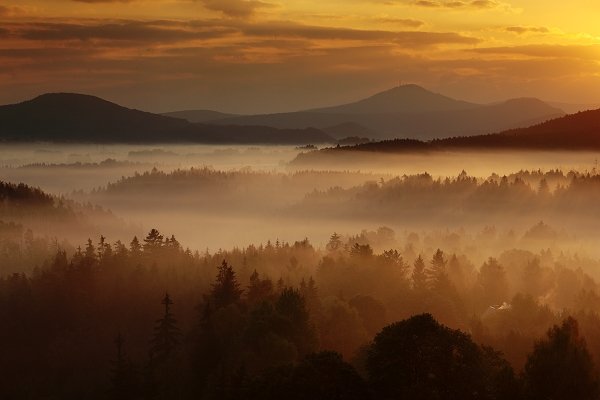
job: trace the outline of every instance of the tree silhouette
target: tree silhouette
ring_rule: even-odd
[[[309,355],[294,367],[283,367],[267,372],[253,383],[249,392],[249,399],[274,400],[284,399],[297,400],[303,400],[307,399],[316,400],[368,400],[370,396],[367,385],[353,367],[344,361],[338,353],[327,351]]]
[[[326,246],[327,250],[330,251],[335,251],[339,249],[341,249],[342,245],[341,236],[335,232],[330,236],[330,237],[329,241]]]
[[[483,307],[488,307],[492,305],[498,305],[507,300],[508,294],[508,284],[505,271],[502,265],[494,258],[490,258],[481,266],[478,277],[478,282],[481,288],[482,292]]]
[[[134,237],[130,243],[130,252],[133,257],[138,257],[140,256],[142,251],[142,247],[136,235]]]
[[[96,259],[96,250],[91,239],[88,239],[84,255],[85,260],[89,263],[93,263]]]
[[[145,253],[154,254],[160,249],[162,248],[163,244],[163,237],[157,229],[152,229],[144,239],[143,249]]]
[[[250,278],[250,284],[247,289],[246,296],[247,301],[251,306],[259,303],[268,299],[272,296],[273,292],[273,282],[269,279],[261,279],[257,271],[255,269]]]
[[[316,335],[312,326],[310,323],[308,311],[306,307],[305,301],[298,291],[291,288],[285,288],[280,295],[275,304],[275,309],[283,318],[280,331],[283,335],[294,343],[299,355],[304,356],[313,351],[316,346]]]
[[[599,382],[591,356],[588,351],[584,339],[579,336],[579,330],[577,321],[569,316],[560,326],[553,326],[547,333],[547,338],[537,342],[525,365],[524,372],[524,377],[526,388],[527,398],[533,400],[576,399],[580,400],[597,399],[599,392]]]
[[[434,289],[438,287],[442,281],[447,280],[446,267],[447,262],[444,256],[444,253],[438,248],[434,254],[430,263],[430,267],[425,270],[429,284]]]
[[[425,270],[426,269],[424,261],[420,254],[416,260],[415,260],[412,274],[411,276],[413,289],[418,293],[422,293],[427,290],[427,276]]]
[[[239,302],[243,290],[240,289],[240,285],[237,281],[235,272],[231,266],[224,260],[218,268],[218,271],[215,283],[212,286],[211,296],[214,302],[214,306],[218,308],[227,306]]]
[[[112,387],[111,390],[111,398],[118,400],[128,400],[138,398],[139,393],[139,389],[137,373],[133,364],[127,358],[124,353],[123,348],[124,341],[122,336],[119,332],[115,340],[116,352],[116,359],[112,361],[111,380]]]
[[[460,331],[448,328],[440,324],[429,314],[422,314],[386,327],[376,336],[368,352],[367,361],[367,369],[376,398],[389,399],[414,399],[431,400],[436,399],[455,400],[496,398],[490,394],[496,392],[489,387],[496,381],[495,376],[486,376],[487,354],[465,334]]]
[[[153,338],[151,342],[151,353],[157,362],[163,362],[169,360],[173,356],[176,349],[179,344],[181,333],[177,327],[177,323],[170,308],[174,304],[167,292],[161,303],[166,307],[162,318],[156,321]]]

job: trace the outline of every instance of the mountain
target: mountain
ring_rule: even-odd
[[[253,126],[217,126],[202,124],[194,124],[182,119],[159,115],[123,107],[94,96],[68,93],[53,93],[39,96],[31,100],[16,104],[0,106],[0,141],[38,141],[104,143],[169,143],[173,142],[263,144],[302,144],[334,142],[334,139],[325,133],[316,129],[279,129],[271,127]]]
[[[440,146],[446,148],[452,147],[467,148],[505,148],[528,149],[569,150],[600,150],[600,108],[568,115],[525,128],[514,129],[495,134],[474,136],[475,137],[461,137],[449,138],[431,142],[435,146]]]
[[[417,85],[411,84],[407,84],[384,91],[362,100],[352,103],[331,107],[309,110],[315,112],[341,114],[374,114],[397,113],[417,113],[428,112],[451,111],[478,108],[477,104],[467,102],[453,99],[443,95],[429,91]]]
[[[415,85],[404,85],[375,95],[360,101],[344,105],[296,112],[233,117],[210,121],[215,124],[265,125],[280,128],[299,128],[312,127],[323,129],[333,126],[350,123],[361,125],[373,133],[369,136],[374,139],[409,138],[424,140],[454,136],[467,136],[490,133],[529,125],[564,115],[563,111],[539,100],[530,98],[514,99],[495,104],[487,105],[476,104],[453,99],[427,90]]]
[[[559,102],[546,102],[554,107],[558,108],[564,111],[568,114],[573,114],[578,112],[592,110],[600,108],[600,104],[590,104],[592,103],[584,104],[578,104]]]
[[[350,146],[340,146],[298,155],[293,163],[297,164],[315,161],[322,157],[333,156],[342,152],[350,152],[354,151],[384,153],[429,152],[433,151],[481,149],[486,150],[542,150],[561,151],[565,150],[576,151],[600,151],[600,109],[568,115],[524,128],[513,129],[493,134],[481,135],[466,137],[452,137],[427,141],[423,141],[412,139],[398,139],[367,143]]]
[[[241,115],[236,114],[232,114],[209,110],[185,110],[181,111],[177,111],[160,114],[162,115],[170,117],[183,119],[189,122],[194,123],[204,123],[216,120],[228,118],[233,118]]]
[[[341,139],[349,137],[373,137],[375,132],[359,124],[352,122],[346,122],[335,125],[322,128],[320,129],[335,138]]]

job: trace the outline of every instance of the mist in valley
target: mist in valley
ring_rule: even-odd
[[[94,365],[87,375],[75,374],[79,392],[103,399],[93,388],[104,385],[107,371],[129,377],[122,386],[143,399],[147,390],[169,393],[177,387],[183,397],[208,396],[215,380],[224,379],[232,390],[231,398],[241,398],[240,390],[263,397],[267,370],[307,362],[350,365],[360,374],[347,380],[364,386],[374,385],[378,339],[396,321],[435,329],[438,323],[467,334],[486,372],[485,382],[468,382],[510,394],[485,397],[492,399],[514,398],[528,380],[519,375],[533,364],[532,352],[539,340],[553,341],[551,328],[575,332],[567,316],[574,316],[591,358],[600,359],[600,345],[595,334],[600,327],[600,251],[596,245],[600,178],[595,153],[476,152],[391,155],[368,154],[310,165],[298,162],[297,155],[310,150],[287,146],[67,146],[34,144],[3,148],[0,195],[0,290],[7,302],[0,310],[7,319],[19,313],[12,326],[24,332],[23,341],[10,352],[14,365],[8,376],[12,393],[20,393],[25,378],[42,388],[40,359],[52,363],[55,374],[67,373],[74,366]],[[168,335],[178,356],[171,359],[170,348],[153,341],[151,357],[161,357],[195,376],[182,375],[175,379],[167,369],[156,369],[158,389],[140,370],[149,368],[147,339]],[[128,361],[116,370],[109,366],[115,343],[115,325],[127,351]],[[82,351],[58,362],[51,355],[68,335]],[[63,309],[60,323],[44,329],[45,335],[27,328],[52,314],[57,306]],[[219,376],[214,368],[245,372],[243,388],[226,373]],[[161,312],[160,299],[167,308],[152,337],[153,323]],[[86,330],[89,334],[67,333],[70,326]],[[310,359],[312,353],[325,350],[337,353],[317,353],[326,359]],[[483,346],[490,346],[501,352],[492,356]],[[15,310],[10,299],[19,299]]]

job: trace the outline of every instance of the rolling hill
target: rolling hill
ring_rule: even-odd
[[[53,93],[39,96],[31,100],[16,104],[0,106],[0,141],[38,141],[92,143],[171,143],[175,142],[260,144],[296,144],[325,143],[334,141],[328,134],[316,129],[278,129],[273,127],[255,126],[216,126],[204,124],[195,124],[185,120],[126,108],[93,96],[68,93]]]
[[[431,92],[417,85],[410,84],[400,86],[381,92],[362,100],[338,106],[315,109],[309,111],[325,113],[344,114],[375,114],[398,113],[413,113],[432,112],[451,111],[471,109],[478,107],[477,104],[467,102],[450,98],[441,94]]]
[[[181,111],[177,111],[160,114],[169,117],[178,118],[186,120],[192,123],[205,123],[217,120],[228,118],[235,118],[241,115],[234,114],[224,113],[216,111],[206,110],[185,110]]]
[[[453,99],[427,90],[415,85],[404,85],[380,93],[363,100],[338,106],[295,112],[231,117],[210,121],[215,124],[261,125],[282,128],[299,128],[314,127],[320,129],[347,124],[358,124],[373,133],[369,136],[375,139],[410,138],[424,140],[454,136],[469,136],[494,132],[526,126],[564,115],[563,111],[534,98],[522,98],[489,105],[482,105]],[[334,133],[334,137],[339,138],[353,135],[341,129]]]
[[[449,147],[492,148],[541,149],[564,150],[600,150],[600,108],[568,115],[525,128],[514,129],[495,134],[483,135],[471,137],[455,137],[431,142],[433,146]]]
[[[507,130],[499,133],[464,137],[452,137],[427,141],[411,139],[401,139],[387,140],[354,145],[333,147],[307,153],[299,154],[292,163],[299,164],[316,160],[322,157],[333,157],[337,154],[342,153],[348,154],[354,151],[380,153],[397,153],[428,152],[454,150],[538,150],[561,151],[600,151],[600,109],[568,115],[524,128]]]

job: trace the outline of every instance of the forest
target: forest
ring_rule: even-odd
[[[581,391],[583,399],[597,396],[597,371],[593,360],[600,358],[600,301],[597,280],[584,271],[599,262],[560,255],[511,250],[476,266],[466,255],[418,246],[422,242],[414,233],[403,249],[374,252],[373,247],[395,235],[388,227],[347,237],[333,233],[324,249],[315,248],[307,239],[201,253],[182,247],[173,235],[164,235],[154,228],[143,238],[134,237],[129,243],[111,242],[103,236],[81,242],[70,256],[60,248],[29,273],[5,274],[0,283],[0,318],[3,322],[2,386],[8,398],[184,398],[334,398],[349,399],[414,397],[425,398],[541,399],[550,394]],[[4,247],[3,254],[34,264],[35,240],[26,237],[24,248]],[[547,373],[560,374],[553,387],[547,387]]]
[[[477,173],[395,173],[395,169],[324,169],[264,168],[289,149],[215,149],[202,151],[222,161],[217,167],[197,164],[183,156],[181,147],[93,149],[86,161],[75,161],[65,152],[36,152],[1,169],[7,176],[22,177],[22,182],[0,182],[0,310],[2,354],[0,361],[2,398],[13,399],[375,399],[598,399],[599,393],[600,325],[600,256],[595,245],[599,175],[594,165]],[[244,155],[257,158],[254,166],[231,168],[230,160]],[[428,158],[432,166],[448,163],[450,159]]]

